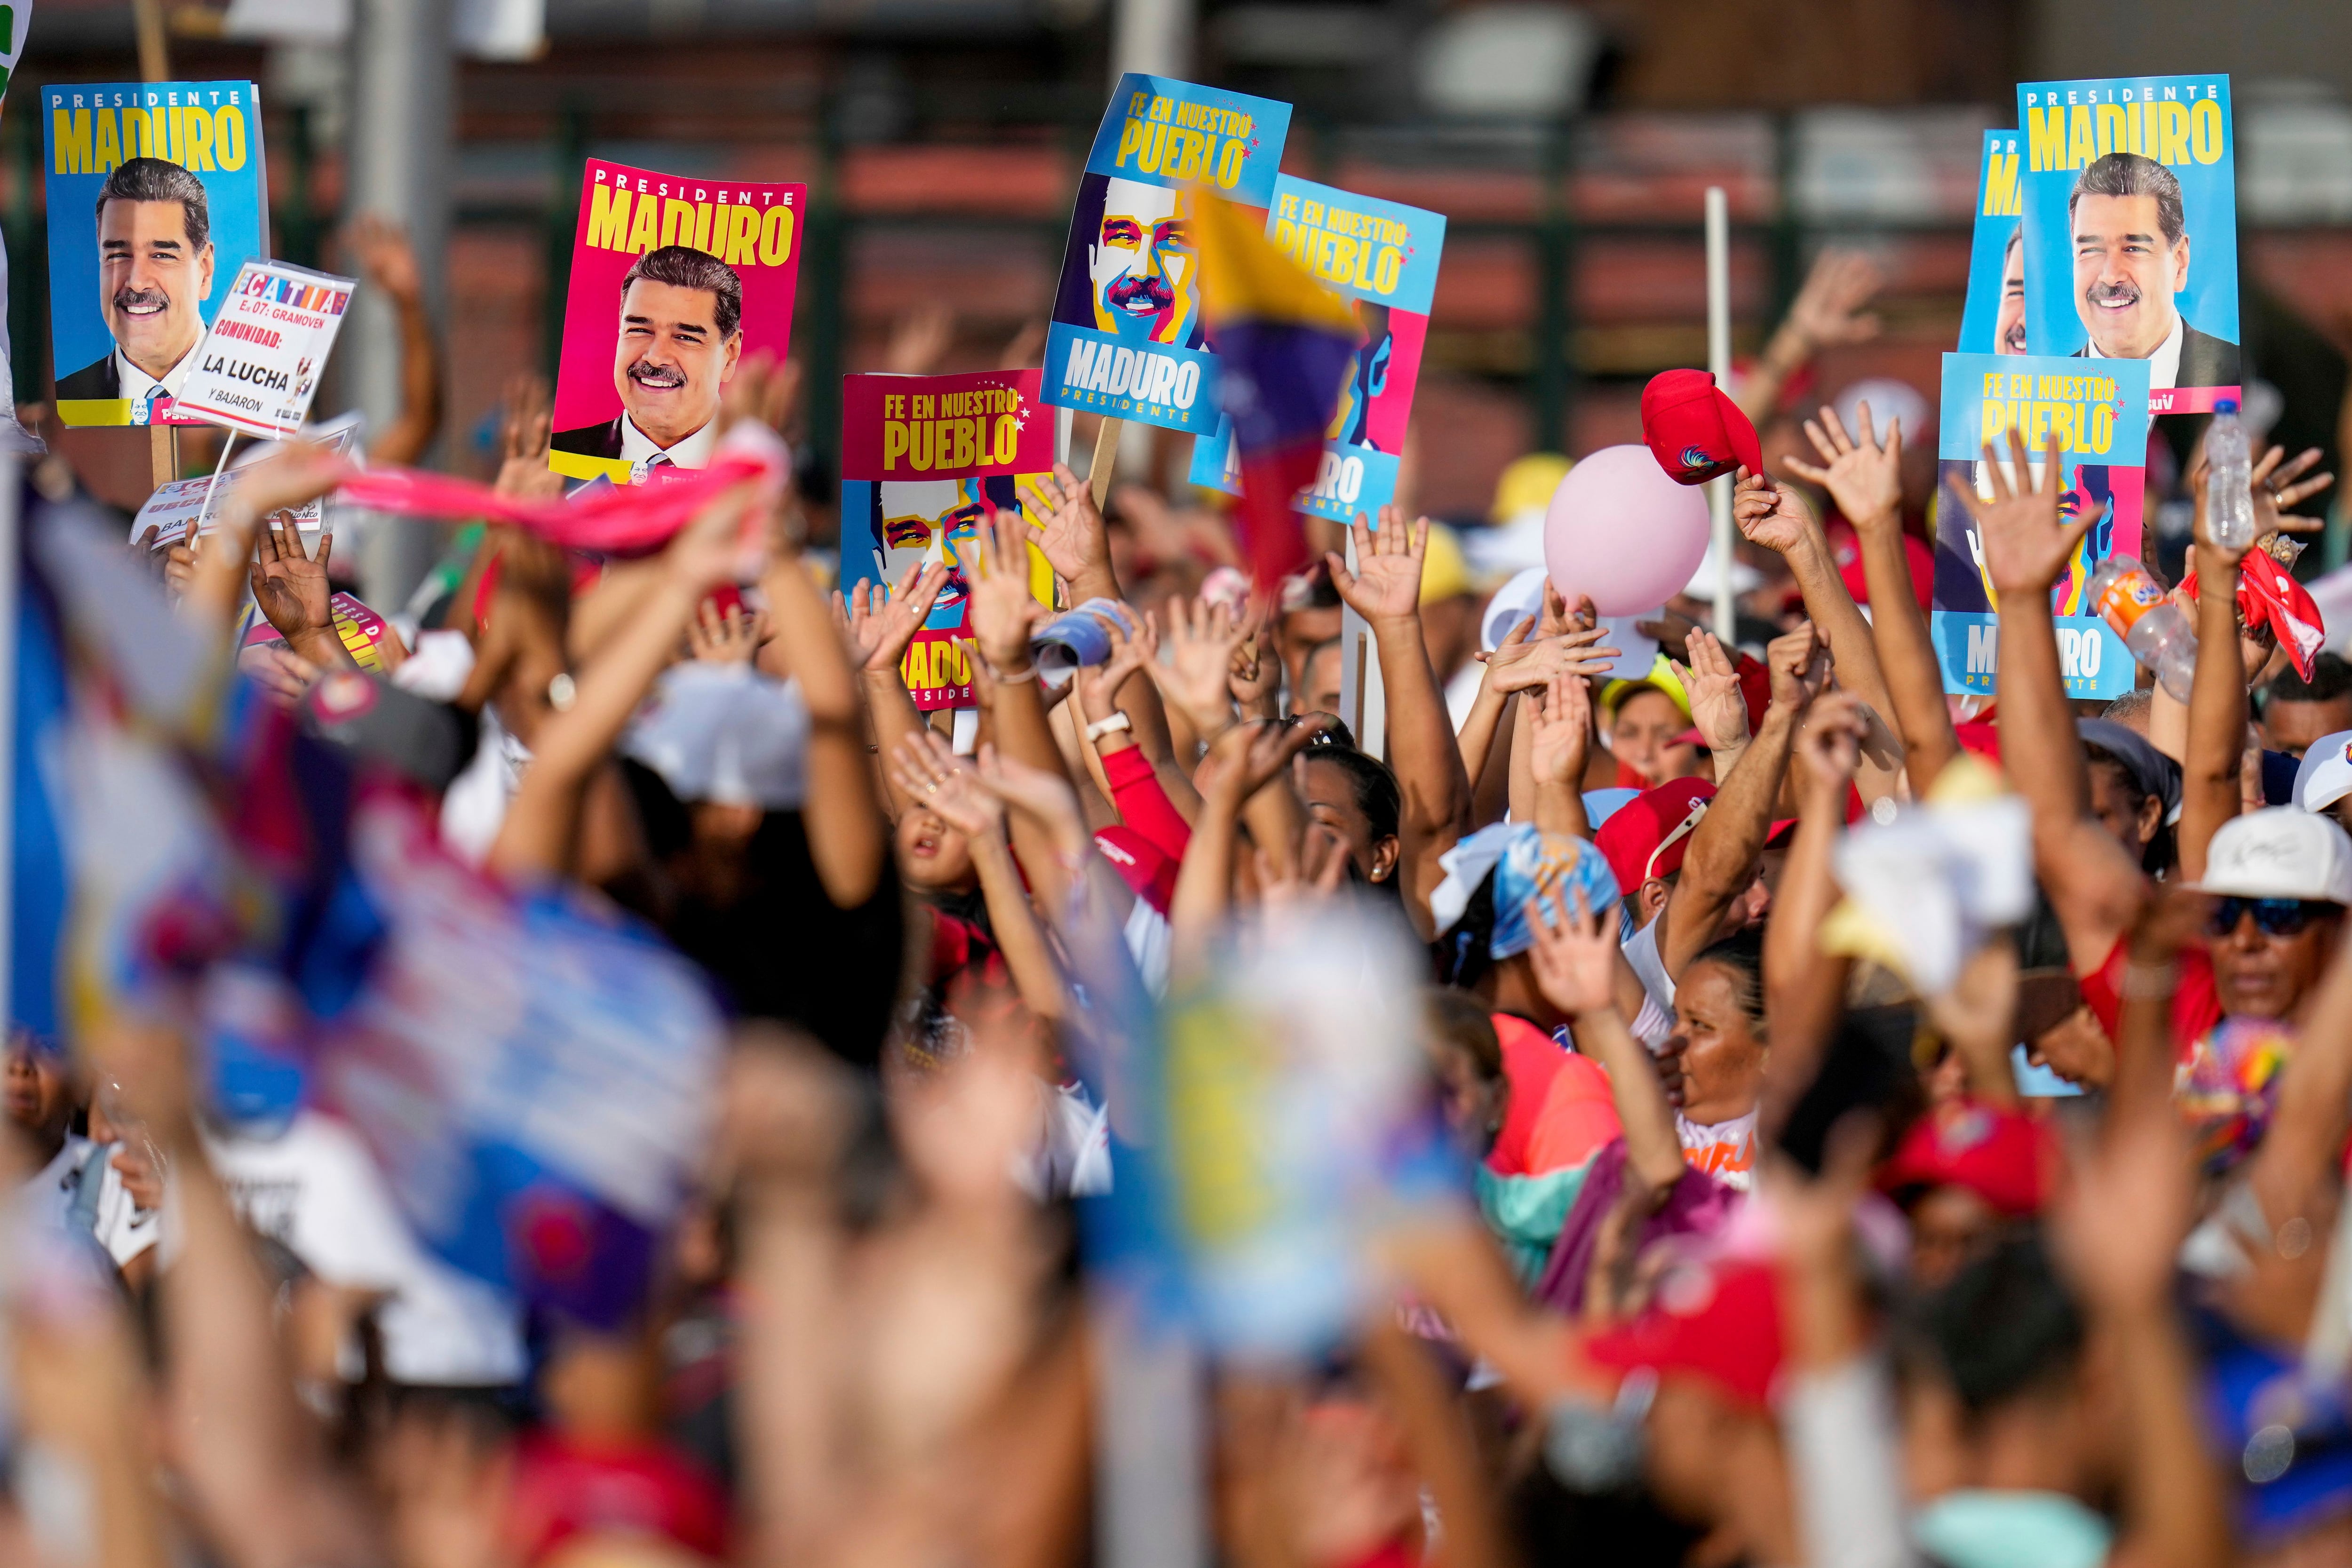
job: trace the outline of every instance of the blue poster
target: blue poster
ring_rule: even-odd
[[[1346,522],[1360,512],[1372,518],[1391,499],[1426,336],[1446,222],[1436,213],[1282,175],[1276,180],[1267,223],[1267,237],[1332,289],[1354,299],[1364,334],[1333,419],[1318,479],[1296,498],[1298,509]],[[1239,495],[1241,487],[1228,425],[1221,419],[1215,430],[1195,440],[1190,482]]]
[[[211,319],[245,260],[268,257],[266,171],[257,90],[250,81],[47,86],[39,93],[47,121],[46,185],[57,410],[66,426],[193,423],[171,409]]]
[[[1213,430],[1220,416],[1214,395],[1215,359],[1205,344],[1195,258],[1185,231],[1184,187],[1208,185],[1230,200],[1262,208],[1271,200],[1291,111],[1286,103],[1130,72],[1118,83],[1080,180],[1046,347],[1044,402],[1198,434]]]
[[[1981,448],[1989,440],[2006,473],[2009,431],[2018,430],[2029,454],[2029,476],[2011,476],[2012,482],[2031,482],[2042,454],[2055,450],[2061,464],[2061,517],[2075,517],[2095,505],[2105,508],[2052,591],[2063,675],[2069,698],[2105,699],[2124,694],[2136,685],[2135,660],[2121,641],[2092,610],[2086,585],[2099,564],[2113,554],[2140,555],[2148,368],[2145,361],[2087,362],[2073,357],[1953,353],[1943,356],[1932,631],[1948,692],[1992,695],[1997,670],[1997,596],[1986,574],[1981,541],[1962,496],[1993,494]]]
[[[2210,412],[2218,398],[2240,396],[2241,370],[2232,123],[2228,77],[2219,75],[2094,79],[2018,85],[2019,133],[2026,142],[2022,183],[2028,342],[2036,353],[2143,360],[2149,363],[2150,413]]]
[[[1985,131],[1962,323],[1958,346],[1961,353],[2022,354],[2028,353],[2020,174],[2021,138],[2014,130]]]

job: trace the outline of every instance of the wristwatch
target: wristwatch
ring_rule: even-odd
[[[1089,742],[1097,742],[1106,735],[1116,732],[1133,731],[1129,714],[1122,710],[1087,725],[1085,731],[1086,737]]]

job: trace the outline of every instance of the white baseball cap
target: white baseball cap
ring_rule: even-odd
[[[2331,818],[2290,806],[2263,808],[2227,821],[2215,834],[2209,847],[2205,875],[2196,885],[2200,891],[2216,895],[2320,900],[2352,906],[2352,838]]]
[[[2293,788],[2294,805],[2307,812],[2318,813],[2347,795],[2352,795],[2352,730],[2323,736],[2309,746],[2300,763]]]

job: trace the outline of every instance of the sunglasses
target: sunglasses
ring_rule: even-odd
[[[2232,896],[2218,899],[2208,919],[2208,931],[2216,938],[2226,937],[2236,930],[2242,917],[2250,914],[2260,931],[2273,937],[2290,937],[2299,934],[2315,920],[2337,911],[2339,907],[2324,901],[2283,898],[2246,898]]]

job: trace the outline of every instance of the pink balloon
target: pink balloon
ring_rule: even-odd
[[[1645,446],[1622,445],[1601,449],[1581,459],[1561,480],[1548,505],[1545,527],[1545,556],[1549,578],[1572,607],[1580,595],[1590,596],[1601,616],[1647,614],[1685,588],[1706,547],[1710,523],[1704,489],[1670,479]]]

